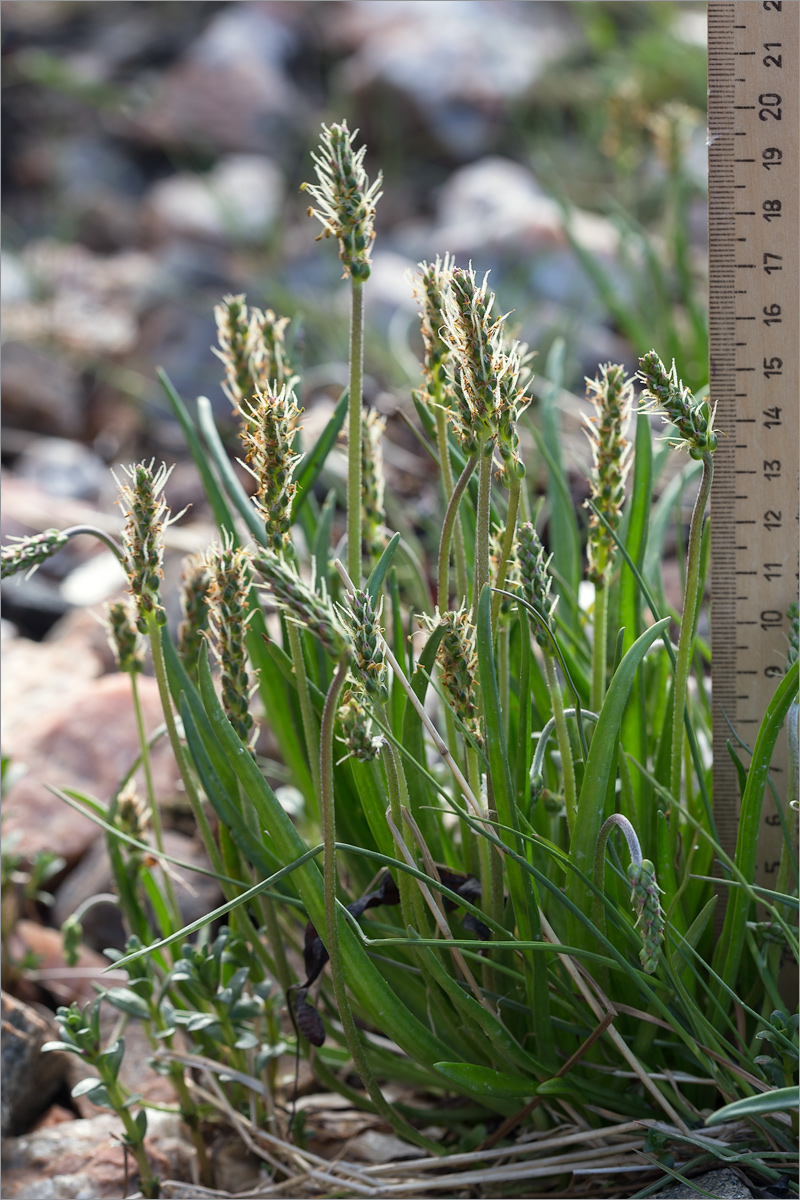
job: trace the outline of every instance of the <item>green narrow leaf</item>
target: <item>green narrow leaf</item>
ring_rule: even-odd
[[[311,544],[314,563],[314,574],[312,586],[319,591],[320,580],[324,580],[327,587],[329,576],[330,548],[332,523],[336,507],[336,493],[332,488],[328,493],[322,506],[316,525],[316,529]]]
[[[181,398],[163,369],[157,367],[156,374],[166,395],[174,414],[180,425],[194,462],[200,474],[205,493],[212,508],[218,528],[236,539],[234,522],[225,498],[208,464],[208,457],[203,447],[192,419]]]
[[[800,1090],[796,1085],[762,1093],[742,1099],[725,1106],[706,1118],[705,1125],[709,1127],[749,1117],[761,1117],[773,1112],[790,1112],[796,1109],[800,1101]]]
[[[343,966],[348,983],[357,1001],[380,1029],[387,1032],[408,1055],[427,1064],[439,1060],[445,1047],[404,1005],[382,977],[340,910],[339,929]],[[208,673],[203,671],[201,662],[201,694],[208,718],[221,747],[228,757],[245,793],[268,810],[271,842],[280,861],[293,861],[302,856],[306,848],[298,832],[231,726],[217,697]],[[326,924],[322,877],[317,863],[307,862],[295,871],[295,881],[309,917],[324,939]]]
[[[116,1081],[124,1054],[125,1048],[125,1043],[124,1038],[120,1037],[107,1049],[100,1054],[97,1059],[98,1064],[102,1061],[105,1067],[112,1075]]]
[[[343,425],[348,411],[349,389],[345,389],[340,398],[328,423],[319,438],[313,450],[299,462],[292,478],[297,487],[292,504],[292,521],[296,520],[301,508],[305,503],[315,483]]]
[[[798,688],[798,663],[796,660],[778,686],[760,726],[753,752],[740,811],[737,842],[734,860],[737,870],[749,885],[754,882],[762,804],[772,756],[777,738]],[[743,889],[735,888],[729,894],[722,934],[716,948],[713,964],[715,970],[729,987],[734,988],[743,950],[745,930],[751,900]],[[715,988],[715,997],[727,1006],[728,1000],[721,995],[721,989]]]
[[[537,1094],[537,1082],[518,1075],[514,1075],[471,1064],[451,1062],[434,1062],[434,1068],[447,1079],[473,1094],[498,1098],[522,1098],[532,1097]]]
[[[368,578],[366,589],[374,605],[377,605],[378,597],[388,570],[400,541],[400,533],[395,533],[385,548]]]
[[[425,963],[431,975],[442,988],[458,1010],[488,1041],[492,1051],[503,1056],[512,1065],[545,1079],[549,1073],[546,1068],[525,1050],[496,1016],[465,991],[462,987],[445,969],[435,952],[429,946],[419,946],[416,952]]]
[[[649,519],[652,501],[653,471],[652,438],[649,414],[642,412],[636,416],[632,490],[628,507],[625,547],[632,562],[641,571],[644,561],[649,530]],[[639,761],[645,761],[647,756],[647,722],[645,682],[640,673],[634,682],[630,698],[623,716],[621,736],[622,745]],[[619,591],[619,625],[624,628],[623,652],[627,651],[642,631],[642,595],[638,581],[639,577],[623,558],[620,574]],[[652,858],[654,842],[652,823],[653,805],[646,779],[637,773],[632,782],[638,817],[637,826],[646,857]]]
[[[616,745],[623,712],[637,671],[647,651],[669,625],[669,618],[664,618],[642,634],[627,653],[612,679],[599,716],[592,741],[579,797],[577,815],[570,850],[570,862],[587,877],[593,878],[595,850],[604,816],[604,807],[611,774],[616,765]],[[567,881],[567,895],[587,916],[591,916],[593,905],[592,895],[575,872],[570,872]],[[587,932],[573,916],[568,919],[569,940],[580,947],[590,948]]]
[[[136,993],[129,988],[117,987],[103,993],[103,998],[116,1008],[130,1016],[143,1020],[147,1020],[151,1014],[146,1002]]]
[[[439,826],[434,813],[429,806],[438,806],[438,797],[429,786],[422,771],[415,769],[415,762],[424,768],[426,761],[425,744],[421,719],[413,706],[409,702],[405,709],[402,730],[402,744],[410,759],[406,758],[405,772],[411,811],[435,860],[443,862],[443,853]],[[435,668],[436,655],[445,630],[440,626],[432,632],[421,654],[410,682],[416,696],[423,704],[428,685],[428,676]]]
[[[482,701],[492,794],[499,821],[515,831],[513,848],[517,856],[525,856],[524,843],[519,835],[520,827],[509,763],[493,651],[491,621],[491,587],[486,583],[479,599],[476,623],[476,644],[480,690]],[[507,867],[509,886],[520,939],[527,941],[542,941],[537,890],[532,877],[527,877],[516,857]],[[545,964],[525,957],[526,984],[537,1037],[537,1051],[547,1059],[551,1059],[550,1006]]]

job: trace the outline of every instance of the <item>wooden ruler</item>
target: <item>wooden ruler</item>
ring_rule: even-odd
[[[713,0],[708,4],[710,347],[710,394],[716,405],[720,435],[711,500],[711,562],[714,774],[714,814],[723,847],[732,855],[736,842],[739,811],[739,782],[725,746],[733,728],[752,748],[764,712],[786,667],[787,606],[798,598],[798,450],[800,438],[800,319],[798,301],[798,121],[800,3],[796,0]],[[780,820],[769,788],[764,801],[756,882],[774,886],[782,840]],[[786,795],[788,756],[784,730],[773,760],[772,777],[780,798]]]

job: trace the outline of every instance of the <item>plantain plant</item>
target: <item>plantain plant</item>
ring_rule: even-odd
[[[128,969],[130,986],[106,994],[124,1013],[144,1020],[175,1078],[180,1106],[195,1131],[206,1116],[170,1047],[177,1030],[204,1056],[224,1064],[228,1103],[265,1127],[283,1128],[286,1118],[273,1070],[279,1046],[305,1053],[323,1084],[380,1114],[402,1138],[443,1155],[472,1123],[552,1127],[567,1117],[590,1131],[609,1117],[659,1119],[684,1140],[717,1106],[753,1099],[748,1163],[768,1182],[780,1177],[768,1155],[791,1153],[791,1138],[770,1106],[754,1100],[776,1084],[758,1044],[770,1012],[788,1010],[779,972],[782,957],[796,954],[797,864],[792,840],[797,793],[775,794],[785,832],[779,893],[755,887],[753,838],[728,858],[715,838],[707,650],[699,619],[706,582],[706,513],[716,441],[712,400],[695,398],[652,349],[632,379],[620,364],[603,364],[588,385],[592,462],[586,523],[570,509],[552,407],[540,433],[529,395],[531,353],[511,338],[486,280],[443,254],[414,278],[424,351],[415,398],[420,438],[441,472],[441,538],[423,562],[415,544],[387,528],[380,448],[384,422],[362,400],[364,308],[380,183],[370,184],[353,134],[342,124],[322,129],[310,210],[336,242],[352,294],[349,383],[316,446],[303,447],[300,372],[286,347],[286,319],[228,295],[216,310],[225,390],[239,419],[240,455],[255,483],[250,497],[235,474],[204,397],[192,415],[163,373],[160,378],[201,476],[219,529],[218,544],[186,565],[177,642],[165,625],[161,579],[168,471],[143,462],[128,468],[120,486],[126,525],[117,552],[128,573],[133,609],[110,610],[111,637],[134,689],[146,637],[163,701],[165,729],[225,904],[182,929],[151,782],[133,820],[127,780],[110,808],[79,792],[62,793],[104,827],[131,943],[115,969]],[[774,741],[788,714],[796,729],[797,661],[792,653],[742,775],[742,822],[757,829]],[[667,608],[660,570],[668,521],[680,489],[696,487],[680,611]],[[321,502],[326,457],[347,424],[346,540],[332,549],[333,493]],[[74,530],[11,543],[3,552],[3,574],[36,566]],[[290,814],[273,788],[277,767],[259,756],[256,734],[264,723],[281,751],[280,774],[303,800]],[[548,474],[547,497],[537,496],[521,448],[532,431]],[[683,447],[689,460],[658,500],[660,470]],[[654,455],[650,411],[669,423],[672,448]],[[417,1105],[391,1103],[385,1082],[413,1082]],[[773,1021],[785,1088],[796,1065]],[[423,1130],[434,1118],[452,1133],[435,1142]],[[714,912],[724,908],[724,941],[715,945]],[[622,832],[632,861],[626,870],[614,832]],[[226,935],[212,940],[210,925],[222,918]],[[151,750],[142,728],[142,762]]]

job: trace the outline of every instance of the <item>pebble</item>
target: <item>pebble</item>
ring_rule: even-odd
[[[693,1184],[721,1200],[737,1200],[752,1197],[753,1193],[743,1184],[739,1176],[731,1169],[720,1169],[698,1176],[691,1177]],[[678,1198],[685,1200],[697,1196],[697,1192],[684,1184],[677,1184],[658,1192],[659,1200]]]

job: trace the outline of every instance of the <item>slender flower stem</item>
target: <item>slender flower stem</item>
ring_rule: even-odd
[[[164,854],[163,833],[160,812],[155,792],[149,743],[142,710],[136,672],[130,674],[132,696],[140,745],[142,764],[153,832],[156,847],[160,854]],[[162,936],[167,936],[181,927],[182,921],[172,882],[167,872],[163,870],[162,879],[173,928],[162,931]]]
[[[343,655],[339,662],[327,693],[322,715],[320,738],[320,772],[321,786],[320,797],[322,813],[324,898],[327,930],[327,945],[335,994],[345,1032],[352,1019],[344,982],[337,923],[336,894],[337,881],[333,759],[334,747],[334,726],[339,697],[348,669],[348,659]]]
[[[122,550],[116,540],[111,536],[107,534],[103,530],[91,525],[75,525],[63,531],[63,536],[72,538],[71,537],[79,535],[89,535],[94,537],[101,541],[111,550],[121,563],[123,562]]]
[[[392,819],[398,832],[396,836],[401,837],[403,807],[409,808],[409,799],[406,781],[401,759],[391,742],[387,742],[383,749],[383,757]],[[398,874],[398,886],[403,924],[406,929],[409,924],[415,924],[421,930],[427,926],[427,916],[417,887],[403,871]],[[384,705],[376,700],[375,707],[377,717],[386,727],[390,726]],[[414,894],[421,903],[414,904]]]
[[[173,711],[161,641],[161,628],[153,611],[146,615],[147,629],[158,688],[169,739],[193,813],[212,867],[220,875],[225,874],[221,857],[211,830],[189,766],[188,760],[180,739]]]
[[[437,602],[440,611],[444,612],[448,609],[449,589],[449,564],[450,544],[452,539],[460,502],[468,483],[478,464],[479,457],[476,453],[468,459],[462,472],[452,491],[445,515],[439,544]]]
[[[436,420],[437,440],[444,495],[448,507],[454,490],[454,482],[450,458],[445,409],[439,404],[434,408]],[[468,602],[468,584],[463,533],[459,514],[457,512],[453,532],[453,550],[455,563],[457,603]],[[449,552],[444,566],[445,572],[449,574]],[[446,580],[445,592],[449,591],[449,580]],[[440,560],[439,568],[441,573],[442,565]],[[445,599],[444,608],[448,607]],[[443,610],[442,601],[439,608]],[[440,582],[440,596],[442,595]]]
[[[476,622],[478,601],[485,583],[490,583],[490,517],[492,458],[491,453],[486,453],[486,446],[482,444],[479,450],[480,460],[477,510],[476,517],[475,558],[472,620]]]
[[[564,709],[563,700],[557,677],[554,656],[545,649],[543,653],[546,680],[552,706],[557,740],[560,752],[567,821],[570,834],[572,834],[577,814],[577,796],[572,752]]]
[[[674,681],[670,789],[672,795],[678,802],[680,798],[682,755],[684,729],[684,712],[699,600],[699,590],[702,526],[713,477],[713,459],[710,452],[702,455],[703,473],[690,524],[683,613],[681,622]],[[674,858],[678,843],[678,823],[676,810],[670,821],[670,847]]]
[[[497,577],[495,585],[499,590],[504,588],[511,556],[514,544],[521,489],[521,481],[516,475],[511,474],[508,508]],[[496,628],[502,597],[495,591],[492,601],[492,630]]]
[[[361,581],[362,564],[361,431],[363,376],[363,347],[364,311],[363,282],[351,276],[351,302],[349,399],[348,496],[347,528],[348,538],[348,562],[349,574],[358,587]]]
[[[302,638],[300,630],[293,622],[288,621],[286,625],[288,632],[289,643],[296,681],[305,738],[316,802],[320,794],[319,730],[316,716],[312,705],[302,646]]]
[[[594,624],[591,693],[590,703],[593,711],[600,712],[605,691],[607,664],[608,593],[604,584],[597,584],[595,589],[594,612]]]

